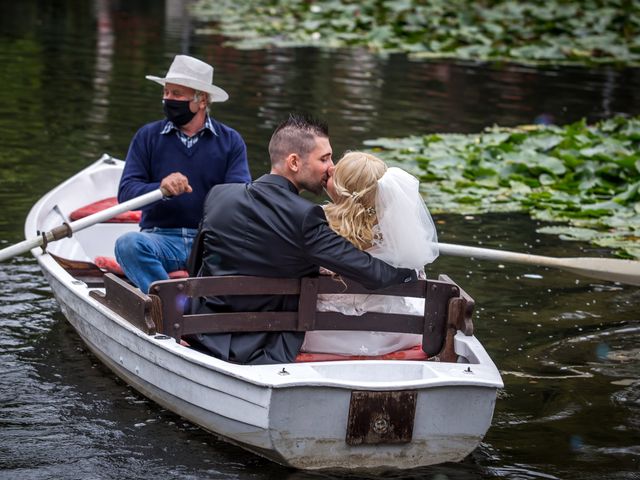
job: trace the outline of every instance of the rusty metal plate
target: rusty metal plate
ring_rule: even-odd
[[[393,443],[407,443],[411,441],[416,407],[417,392],[413,391],[352,391],[351,396],[346,437],[346,443],[350,445]]]

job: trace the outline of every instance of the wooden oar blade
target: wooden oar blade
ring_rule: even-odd
[[[633,285],[640,286],[640,262],[631,260],[619,259],[581,257],[583,258],[567,258],[561,259],[564,264],[563,268],[572,272],[590,277]]]

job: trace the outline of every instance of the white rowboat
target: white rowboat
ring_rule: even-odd
[[[463,459],[478,446],[491,424],[498,389],[504,387],[499,372],[488,354],[469,328],[453,329],[447,337],[454,361],[408,360],[369,360],[353,359],[256,366],[232,364],[198,352],[178,342],[171,333],[153,325],[145,327],[130,318],[137,314],[127,307],[114,308],[104,287],[108,277],[116,293],[125,289],[110,276],[100,278],[100,272],[82,276],[70,265],[74,262],[91,266],[97,256],[112,256],[115,238],[139,227],[130,223],[100,223],[62,239],[32,250],[65,316],[92,352],[117,375],[142,394],[168,409],[226,440],[281,464],[302,469],[340,469],[409,468]],[[105,156],[49,192],[34,205],[26,219],[25,232],[27,238],[52,229],[69,220],[70,212],[95,201],[115,196],[124,162]],[[168,281],[163,288],[173,285],[191,285],[189,280]],[[148,296],[138,293],[127,293],[147,305]],[[433,287],[450,285],[444,281],[428,283]],[[432,359],[444,360],[444,356],[432,355]]]

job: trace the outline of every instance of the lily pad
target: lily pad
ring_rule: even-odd
[[[640,150],[639,119],[619,116],[590,126],[583,121],[564,126],[524,126],[516,128],[491,127],[478,134],[432,134],[395,139],[367,140],[365,145],[391,165],[398,165],[421,178],[421,190],[431,211],[437,213],[477,214],[491,212],[526,211],[535,219],[555,224],[539,228],[541,233],[559,235],[561,239],[586,241],[613,249],[622,257],[640,258],[640,173],[636,156]]]
[[[584,0],[578,3],[561,0],[548,0],[544,2],[516,2],[512,0],[496,0],[489,2],[478,2],[471,0],[433,0],[426,2],[419,0],[354,0],[311,2],[307,0],[253,0],[249,3],[230,0],[197,0],[191,6],[192,16],[210,24],[197,30],[201,34],[219,33],[229,37],[229,42],[239,48],[268,48],[274,46],[318,46],[330,48],[362,46],[379,53],[405,52],[415,59],[451,58],[475,61],[508,61],[527,64],[607,64],[640,65],[640,3],[636,1],[616,0]]]

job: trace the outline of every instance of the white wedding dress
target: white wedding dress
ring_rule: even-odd
[[[437,237],[435,225],[419,192],[419,180],[397,167],[390,167],[378,182],[378,191],[376,199],[376,208],[378,223],[374,229],[375,238],[373,247],[367,250],[372,255],[396,267],[413,268],[423,275],[424,265],[432,262],[438,255]],[[417,334],[361,331],[311,331],[306,333],[301,351],[347,355],[376,356],[410,348],[422,344],[422,336]],[[335,294],[323,294],[318,296],[318,311],[335,311],[350,315],[361,315],[366,312],[395,313],[415,315],[424,315],[424,299],[375,295]]]

